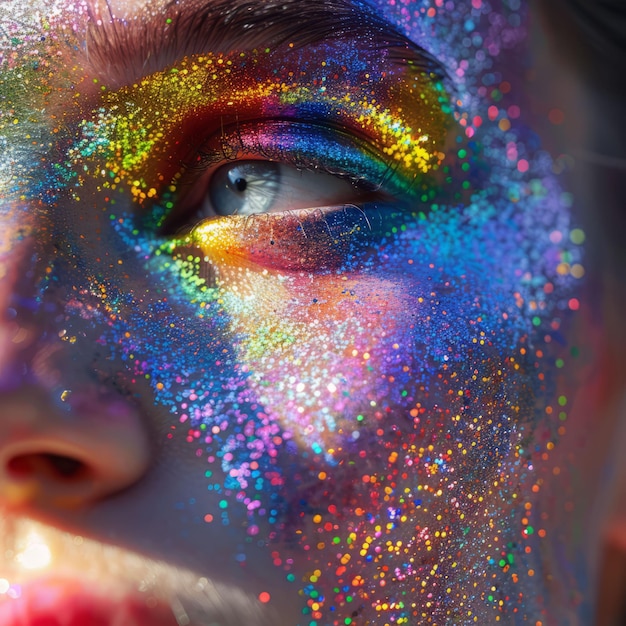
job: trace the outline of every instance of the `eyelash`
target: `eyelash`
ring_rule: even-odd
[[[292,147],[281,145],[285,140],[299,143],[299,147],[312,138],[316,141],[324,139],[347,151],[366,153],[372,161],[378,158],[370,147],[363,142],[350,136],[343,131],[328,125],[277,119],[241,124],[234,127],[222,129],[220,136],[221,150],[218,156],[220,161],[240,159],[244,152],[252,152],[271,160],[278,157],[294,166],[305,168],[313,166],[331,174],[344,173],[356,181],[366,177],[360,177],[355,173],[345,172],[342,166],[334,168],[329,164],[327,153],[322,160],[316,153],[314,149],[310,150],[308,155],[304,156],[302,151],[297,151]],[[210,164],[216,153],[203,151],[200,155]],[[263,135],[269,136],[269,143],[263,142]],[[229,156],[226,151],[234,152],[234,156]],[[339,159],[330,157],[336,163]]]

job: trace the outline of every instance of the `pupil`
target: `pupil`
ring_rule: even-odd
[[[237,191],[241,192],[245,191],[247,187],[247,183],[246,179],[239,177],[234,182],[235,187]]]

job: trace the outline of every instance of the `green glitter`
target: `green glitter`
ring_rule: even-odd
[[[574,244],[578,245],[582,244],[585,240],[585,234],[583,230],[581,229],[573,229],[570,233],[570,239]]]

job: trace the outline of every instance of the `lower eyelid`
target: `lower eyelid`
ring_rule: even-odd
[[[197,276],[202,274],[204,265],[208,264],[213,269],[209,273],[227,282],[229,276],[241,280],[240,268],[244,268],[259,273],[270,271],[321,274],[350,266],[350,271],[356,271],[365,260],[366,254],[359,254],[360,248],[369,246],[381,235],[379,210],[375,207],[365,210],[353,205],[348,205],[243,216],[231,216],[205,220],[174,245],[175,257],[180,260],[196,258],[197,268],[190,268]]]

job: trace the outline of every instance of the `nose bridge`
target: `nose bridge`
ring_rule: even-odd
[[[2,273],[0,277],[0,505],[31,506],[35,502],[40,510],[57,509],[62,506],[82,506],[125,489],[141,477],[149,465],[150,449],[149,433],[140,410],[113,386],[111,374],[114,363],[95,354],[103,349],[97,342],[99,329],[88,316],[83,316],[76,285],[80,285],[80,267],[66,251],[59,251],[43,229],[39,237],[16,238],[2,257]]]
[[[83,394],[108,394],[121,364],[100,340],[107,327],[100,322],[105,314],[98,298],[89,287],[89,281],[80,249],[67,243],[74,234],[61,232],[48,220],[24,238],[15,230],[13,240],[0,255],[0,413],[2,409],[2,394],[23,387],[34,387],[42,389],[56,401],[66,390]]]
[[[20,380],[32,379],[37,369],[41,375],[46,370],[45,365],[53,355],[59,352],[59,335],[61,323],[64,318],[64,302],[63,289],[48,281],[54,262],[53,246],[45,239],[45,230],[41,229],[24,237],[18,231],[7,228],[3,236],[5,248],[0,256],[0,388],[18,385]],[[6,241],[12,234],[14,241]]]

